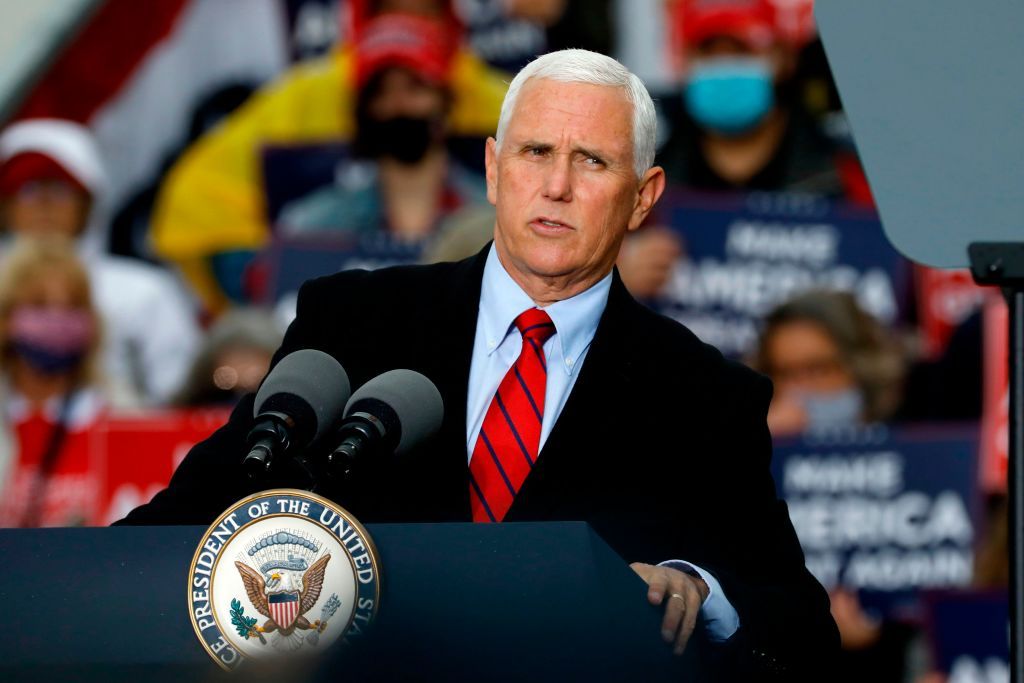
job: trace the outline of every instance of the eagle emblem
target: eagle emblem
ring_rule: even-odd
[[[254,566],[239,560],[234,561],[250,603],[267,620],[261,625],[256,625],[256,621],[237,610],[239,623],[234,624],[246,639],[254,635],[265,645],[265,634],[275,633],[287,639],[299,630],[321,633],[326,628],[328,615],[311,622],[304,615],[318,602],[323,586],[326,569],[331,557],[329,553],[318,557],[320,546],[313,540],[297,533],[285,531],[275,531],[261,538],[249,548],[247,553]]]
[[[358,641],[376,614],[380,599],[379,565],[373,541],[356,519],[327,499],[305,491],[290,489],[275,489],[256,493],[233,504],[209,527],[196,548],[188,572],[188,603],[191,623],[202,647],[220,667],[231,672],[252,658],[266,659],[294,655],[313,655],[337,641]]]

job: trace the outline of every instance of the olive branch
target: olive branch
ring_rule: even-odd
[[[265,644],[265,638],[256,628],[257,619],[253,617],[248,617],[244,615],[244,609],[238,599],[232,599],[230,604],[231,608],[230,613],[232,623],[241,637],[248,639],[252,636],[258,637],[261,643]]]

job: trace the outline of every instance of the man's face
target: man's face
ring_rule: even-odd
[[[610,271],[626,231],[637,229],[665,186],[661,168],[650,169],[641,180],[636,177],[633,158],[632,107],[621,88],[577,83],[562,83],[546,79],[530,79],[522,88],[499,150],[494,140],[488,140],[486,159],[488,198],[497,208],[495,242],[499,257],[515,280],[557,279],[572,289],[569,296],[590,286]]]

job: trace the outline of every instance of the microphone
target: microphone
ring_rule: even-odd
[[[303,349],[287,354],[267,376],[257,394],[254,405],[255,424],[248,434],[247,440],[250,450],[243,460],[243,466],[251,477],[266,472],[274,459],[294,446],[304,448],[321,436],[341,418],[345,404],[351,393],[348,377],[341,365],[329,354],[313,349]]]
[[[342,441],[327,458],[332,473],[350,477],[356,461],[368,453],[402,455],[440,429],[444,413],[442,397],[434,384],[422,374],[406,369],[398,369],[383,373],[366,383],[352,395],[345,409],[345,417],[336,436]]]

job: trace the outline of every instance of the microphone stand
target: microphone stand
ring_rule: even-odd
[[[1010,680],[1014,683],[1024,683],[1024,242],[1016,243],[971,243],[968,248],[972,274],[977,284],[1001,287],[1009,307],[1009,432],[1008,469],[1010,577]]]

